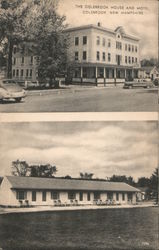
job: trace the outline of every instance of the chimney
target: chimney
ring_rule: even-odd
[[[100,27],[101,25],[100,21],[99,23],[98,21],[97,26]]]

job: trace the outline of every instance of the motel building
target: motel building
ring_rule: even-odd
[[[46,206],[50,205],[54,206],[81,205],[98,205],[103,204],[107,205],[116,204],[136,204],[136,194],[141,191],[125,183],[119,182],[113,182],[92,180],[52,178],[26,177],[9,176],[5,176],[0,186],[0,205],[7,206]]]
[[[70,39],[70,43],[68,51],[68,57],[70,61],[74,62],[74,67],[73,71],[72,82],[79,83],[89,83],[99,85],[104,85],[108,83],[122,83],[126,81],[130,81],[134,80],[138,78],[138,71],[140,67],[139,46],[139,38],[127,34],[121,26],[118,27],[114,30],[112,30],[102,27],[100,23],[97,25],[86,25],[72,28],[68,28],[65,32],[69,35]]]

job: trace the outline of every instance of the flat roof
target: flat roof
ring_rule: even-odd
[[[78,30],[89,29],[93,28],[98,30],[106,32],[111,34],[116,35],[117,31],[118,33],[119,27],[118,27],[114,30],[109,29],[102,26],[99,26],[94,24],[90,24],[88,25],[84,25],[76,27],[71,27],[66,29],[65,32],[70,32]],[[137,37],[132,35],[127,34],[124,32],[123,34],[122,32],[122,36],[126,38],[132,39],[133,40],[137,41],[141,40]]]
[[[71,190],[78,191],[76,190],[91,191],[116,191],[137,192],[140,190],[122,182],[96,181],[98,180],[85,180],[81,179],[81,180],[77,179],[49,178],[29,177],[10,176],[6,176],[6,177],[11,184],[11,188],[14,189],[25,189],[32,190],[30,189],[45,190]]]

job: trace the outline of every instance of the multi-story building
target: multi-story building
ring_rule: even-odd
[[[37,67],[39,61],[39,57],[34,55],[32,51],[32,48],[33,44],[31,43],[24,43],[19,46],[15,46],[13,47],[12,62],[12,78],[18,80],[24,80],[36,81],[38,76]]]
[[[65,31],[69,35],[70,39],[70,45],[68,51],[68,56],[70,61],[74,61],[73,81],[76,82],[104,83],[117,82],[123,82],[126,80],[133,80],[134,78],[138,78],[138,70],[140,66],[139,49],[139,38],[126,34],[122,27],[117,27],[114,31],[103,27],[98,22],[98,25],[86,25],[78,27],[70,28]]]

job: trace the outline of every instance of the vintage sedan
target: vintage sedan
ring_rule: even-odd
[[[26,91],[22,88],[14,81],[9,79],[10,80],[0,80],[0,100],[9,100],[14,99],[16,102],[20,102],[22,98],[25,98],[26,96]]]

